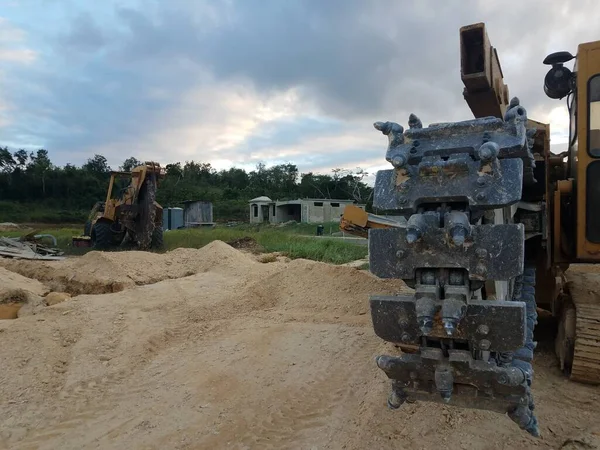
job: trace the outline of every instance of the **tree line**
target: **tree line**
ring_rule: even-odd
[[[208,163],[186,161],[167,164],[165,168],[166,176],[161,182],[157,195],[157,201],[165,207],[181,206],[181,202],[188,200],[212,201],[215,221],[248,220],[248,200],[265,194],[274,200],[288,200],[298,198],[322,198],[351,199],[370,207],[372,202],[372,188],[364,182],[367,173],[360,169],[355,170],[333,169],[330,174],[301,173],[295,164],[281,164],[269,167],[260,162],[252,172],[234,167],[224,170],[217,170]],[[70,222],[83,220],[96,201],[105,199],[111,170],[129,171],[142,162],[134,157],[127,158],[119,167],[112,169],[104,156],[96,154],[80,166],[69,164],[59,166],[52,163],[48,151],[44,149],[28,152],[22,149],[12,152],[6,147],[0,147],[0,221],[14,220],[27,221],[53,221]]]

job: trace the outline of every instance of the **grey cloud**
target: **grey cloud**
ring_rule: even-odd
[[[93,52],[103,47],[107,41],[103,32],[93,19],[89,12],[80,12],[77,16],[71,23],[70,30],[59,37],[59,41],[65,50],[70,51],[89,52]]]
[[[392,0],[309,0],[301,1],[255,0],[190,2],[174,0],[151,3],[152,8],[114,6],[114,23],[96,21],[92,10],[81,12],[53,43],[53,67],[15,69],[4,91],[21,112],[16,123],[3,134],[33,135],[46,142],[50,151],[90,152],[93,148],[116,146],[112,158],[124,159],[123,144],[130,145],[131,153],[148,151],[145,135],[182,124],[215,123],[215,133],[219,133],[218,118],[233,114],[218,98],[183,108],[182,101],[194,88],[212,86],[221,90],[241,83],[260,97],[299,86],[306,101],[317,105],[321,115],[341,124],[337,131],[351,136],[356,123],[369,127],[375,120],[393,120],[406,124],[409,112],[415,112],[426,123],[471,118],[463,98],[459,69],[459,26],[485,20],[493,43],[498,49],[512,96],[517,94],[529,110],[560,105],[544,97],[541,84],[547,68],[540,63],[548,51],[567,49],[574,52],[577,41],[591,39],[598,14],[594,0],[560,1],[560,8],[570,8],[566,18],[561,9],[549,7],[547,1],[489,2],[475,0],[400,2]],[[295,123],[281,121],[268,124],[222,158],[242,158],[251,152],[301,141],[305,137],[329,133],[320,123]],[[306,164],[335,166],[342,162],[383,157],[383,143],[373,134],[373,150],[355,148],[323,149],[329,156],[315,157]],[[213,152],[199,142],[196,159],[215,157]],[[178,150],[164,146],[150,151],[170,157]],[[560,44],[560,48],[548,48],[549,43]]]

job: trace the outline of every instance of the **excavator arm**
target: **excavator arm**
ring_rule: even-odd
[[[501,118],[503,117],[509,104],[509,93],[508,88],[503,79],[503,74],[496,49],[490,43],[484,23],[477,23],[460,28],[461,78],[464,85],[463,96],[475,118],[491,116]]]

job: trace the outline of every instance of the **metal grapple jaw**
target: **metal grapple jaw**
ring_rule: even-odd
[[[505,413],[523,429],[535,436],[539,436],[531,389],[532,375],[533,328],[536,319],[535,305],[522,300],[520,296],[525,265],[525,226],[512,220],[524,185],[536,181],[532,176],[531,131],[526,128],[528,115],[515,98],[503,119],[491,117],[460,122],[436,124],[424,128],[420,119],[411,114],[408,130],[392,122],[378,122],[374,126],[389,138],[386,158],[394,168],[377,172],[374,194],[374,208],[407,218],[405,227],[369,229],[369,264],[371,272],[381,278],[400,278],[415,289],[414,295],[372,296],[370,302],[374,331],[381,339],[398,345],[403,353],[395,356],[382,355],[377,358],[377,365],[392,381],[392,391],[388,400],[389,407],[397,408],[408,399],[439,402],[455,406],[488,410]]]
[[[415,353],[405,352],[398,356],[381,355],[376,358],[377,365],[392,381],[392,392],[387,402],[391,408],[399,408],[407,399],[438,402],[460,407],[489,410],[508,414],[522,428],[534,435],[538,436],[537,422],[533,413],[530,385],[533,372],[530,364],[523,361],[519,364],[501,364],[495,356],[521,348],[527,339],[526,308],[524,302],[474,301],[467,305],[463,318],[458,321],[452,339],[448,339],[443,320],[442,308],[447,300],[435,304],[430,328],[425,335],[420,327],[422,322],[417,319],[417,301],[408,296],[372,296],[370,302],[375,333],[384,340],[400,344],[405,349],[415,348]],[[480,355],[487,352],[488,358],[476,359],[472,356],[473,352]],[[502,334],[509,329],[511,334]]]

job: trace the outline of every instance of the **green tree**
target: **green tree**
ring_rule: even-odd
[[[45,198],[46,194],[46,176],[48,171],[52,169],[52,165],[48,155],[48,151],[44,149],[39,149],[34,155],[33,151],[30,155],[30,161],[27,167],[27,171],[32,173],[35,179],[41,180],[42,194]]]
[[[88,159],[86,163],[83,165],[83,169],[90,172],[97,174],[106,174],[112,170],[108,165],[107,160],[103,155],[95,154],[93,158]]]
[[[16,160],[17,164],[20,169],[24,169],[27,163],[27,161],[29,157],[28,153],[23,149],[20,149],[14,153],[14,159]]]
[[[120,168],[120,170],[125,172],[129,172],[134,168],[142,164],[143,163],[134,157],[130,157],[125,160]]]

